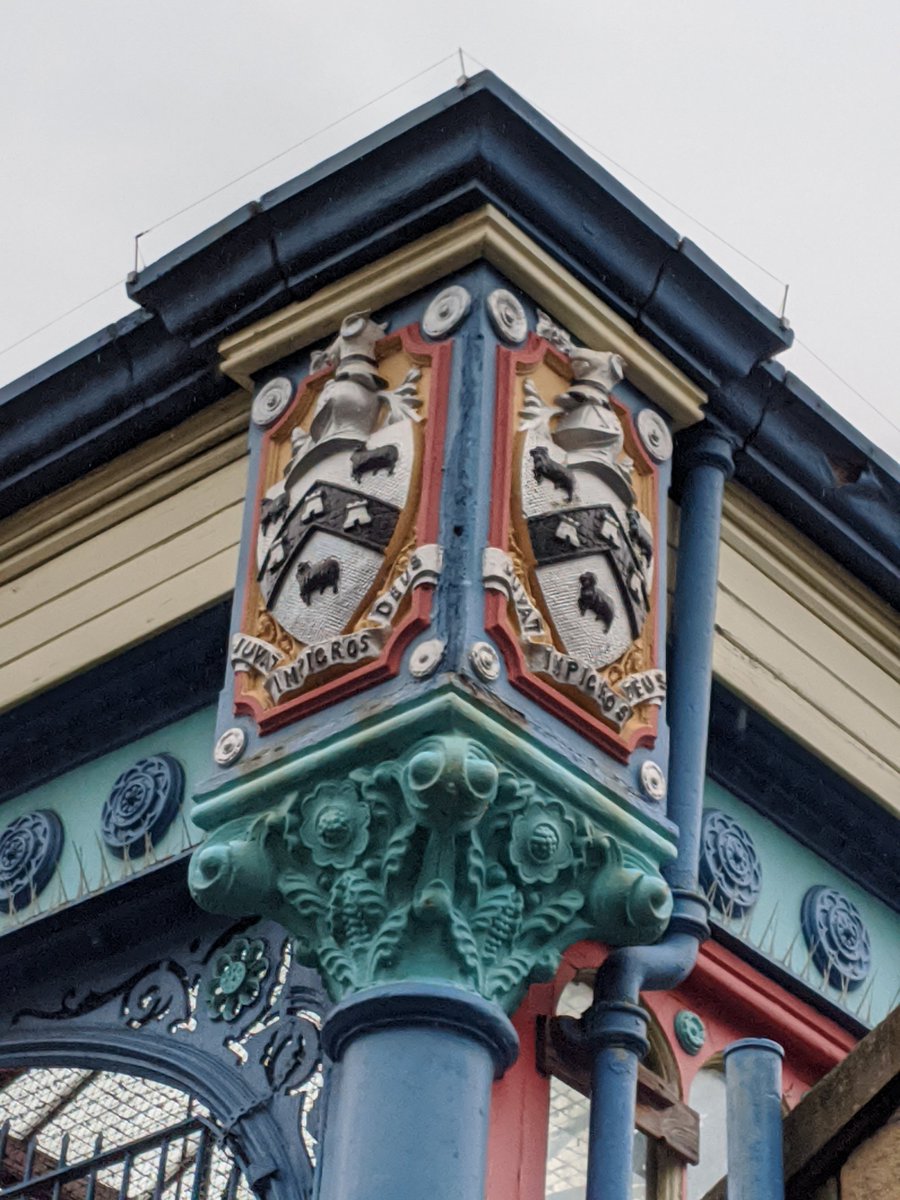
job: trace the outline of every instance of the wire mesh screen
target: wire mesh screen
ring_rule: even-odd
[[[121,1074],[80,1069],[37,1069],[3,1073],[0,1079],[0,1196],[55,1200],[253,1200],[253,1195],[227,1147],[217,1139],[215,1126],[207,1110],[187,1094],[158,1083]]]
[[[557,1200],[583,1200],[587,1177],[590,1101],[558,1078],[551,1077],[548,1150],[545,1189],[545,1196]],[[649,1200],[653,1193],[649,1174],[649,1143],[644,1134],[636,1130],[634,1135],[631,1200]]]

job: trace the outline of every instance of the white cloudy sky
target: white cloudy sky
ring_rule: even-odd
[[[4,0],[0,6],[0,246],[0,351],[120,279],[131,267],[133,236],[292,145],[292,151],[143,238],[143,256],[149,262],[223,215],[455,83],[460,67],[447,57],[463,46],[470,75],[486,64],[527,99],[590,143],[596,156],[675,227],[697,242],[769,307],[780,309],[784,280],[790,284],[788,314],[800,344],[785,362],[878,445],[900,457],[900,411],[896,383],[897,305],[894,283],[900,268],[900,69],[900,5],[891,0],[517,0],[323,2],[306,0]],[[129,310],[123,284],[0,357],[0,383],[7,382]],[[323,133],[325,126],[422,71],[422,76]],[[702,227],[713,230],[764,269],[736,254]]]

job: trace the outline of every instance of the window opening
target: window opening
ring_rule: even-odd
[[[554,1200],[582,1200],[586,1183],[590,1100],[591,1062],[563,1037],[557,1018],[580,1016],[592,1001],[592,972],[580,972],[559,997],[555,1017],[543,1022],[539,1039],[539,1065],[550,1078],[550,1105],[545,1196]],[[681,1166],[697,1159],[697,1117],[681,1100],[665,1076],[672,1073],[663,1050],[664,1041],[651,1017],[650,1035],[651,1049],[648,1059],[639,1069],[638,1096],[632,1158],[632,1200],[659,1200],[680,1195]]]
[[[700,1149],[699,1162],[688,1169],[687,1178],[687,1200],[700,1200],[713,1185],[727,1173],[726,1120],[726,1084],[721,1056],[717,1056],[697,1072],[690,1089],[691,1105],[699,1115],[700,1129]]]
[[[0,1073],[0,1198],[25,1197],[36,1200],[253,1200],[253,1194],[207,1109],[194,1098],[174,1088],[147,1079],[111,1072],[69,1068],[40,1068]]]

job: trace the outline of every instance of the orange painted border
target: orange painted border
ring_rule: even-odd
[[[785,1100],[791,1109],[818,1080],[845,1058],[858,1042],[852,1034],[717,943],[710,941],[701,946],[694,971],[682,985],[668,992],[647,992],[640,998],[656,1018],[677,1064],[679,1077],[675,1083],[684,1099],[698,1070],[734,1040],[752,1035],[772,1038],[784,1045],[783,1083]],[[579,970],[596,968],[605,958],[609,949],[585,940],[567,949],[553,983],[532,986],[512,1020],[522,1042],[518,1060],[493,1089],[488,1156],[486,1200],[544,1200],[551,1080],[536,1069],[536,1018],[552,1015],[561,992]],[[673,1033],[674,1014],[685,1007],[700,1014],[706,1027],[708,1038],[700,1055],[690,1056],[682,1050]]]
[[[528,669],[520,642],[509,620],[507,597],[493,589],[485,589],[485,628],[500,648],[511,681],[514,686],[620,762],[625,762],[638,746],[654,746],[657,735],[659,712],[653,707],[649,721],[631,730],[627,738],[621,737],[575,702]],[[535,365],[547,357],[561,357],[545,339],[531,333],[523,349],[513,350],[497,347],[494,452],[494,477],[489,528],[489,545],[507,552],[511,519],[510,504],[513,465],[512,456],[514,438],[513,409],[517,365]],[[630,413],[621,403],[610,397],[621,420],[627,425],[632,444],[647,470],[658,482],[658,470],[643,448],[633,426]],[[650,651],[653,662],[657,660],[659,571],[655,569],[652,600],[653,627],[650,632]],[[654,491],[653,528],[660,531],[658,487]]]
[[[234,713],[253,717],[261,734],[267,734],[397,675],[404,652],[413,640],[430,624],[434,586],[424,583],[411,592],[409,609],[394,629],[380,657],[274,708],[264,709],[255,698],[239,692],[239,676],[234,678]],[[453,342],[429,343],[422,340],[417,325],[410,325],[383,338],[382,343],[399,340],[404,351],[413,356],[428,359],[431,370],[429,409],[423,451],[421,492],[415,531],[418,545],[432,544],[438,541],[443,455]],[[263,465],[270,441],[295,410],[297,401],[312,383],[321,378],[327,371],[307,376],[283,417],[266,432],[261,453],[255,500],[254,540],[258,532],[264,480]],[[245,584],[244,623],[247,619],[254,560],[249,556]]]

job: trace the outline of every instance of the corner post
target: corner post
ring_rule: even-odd
[[[320,1200],[483,1200],[491,1084],[515,1061],[519,1042],[510,1022],[497,1006],[451,985],[422,983],[384,985],[346,1000],[332,1012],[324,1028],[323,1047],[335,1063],[318,1195]]]

